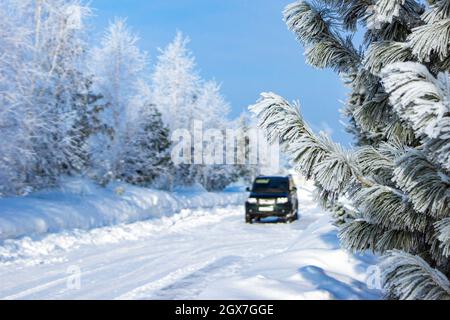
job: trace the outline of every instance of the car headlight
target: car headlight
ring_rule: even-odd
[[[277,198],[277,204],[285,204],[289,202],[289,198],[285,197],[281,197],[283,198]]]
[[[248,198],[247,202],[250,204],[256,204],[257,203],[257,199],[255,198]]]

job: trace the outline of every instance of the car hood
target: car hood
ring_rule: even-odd
[[[251,192],[249,197],[252,198],[273,198],[286,197],[290,196],[288,192],[268,193],[261,193]]]

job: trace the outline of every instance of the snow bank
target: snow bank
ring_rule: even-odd
[[[245,193],[240,192],[228,191],[217,193],[209,193],[196,189],[183,189],[172,193],[163,191],[147,189],[124,184],[117,184],[102,188],[84,179],[67,179],[59,189],[36,193],[25,197],[0,199],[0,241],[27,236],[34,236],[71,229],[80,229],[84,230],[123,223],[129,223],[152,218],[159,218],[172,215],[184,209],[205,208],[237,204],[242,204],[245,198]]]

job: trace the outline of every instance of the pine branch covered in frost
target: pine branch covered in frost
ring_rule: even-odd
[[[370,250],[375,253],[384,253],[389,250],[395,249],[408,250],[414,250],[421,245],[420,234],[415,232],[395,230],[389,230],[374,222],[361,219],[357,219],[344,224],[339,231],[339,236],[342,246],[353,252],[359,252],[367,250]]]
[[[338,26],[339,22],[335,18],[332,11],[325,6],[317,8],[306,1],[299,1],[287,6],[284,12],[284,17],[289,29],[296,34],[299,41],[307,47],[305,53],[308,63],[317,68],[332,68],[337,71],[346,73],[351,71],[355,72],[355,66],[359,65],[361,58],[359,54],[353,45],[350,38],[345,39],[332,30]]]
[[[376,0],[374,7],[374,19],[378,23],[390,23],[395,19],[393,18],[399,17],[401,9],[407,0]]]
[[[382,71],[383,83],[385,88],[390,95],[390,99],[393,106],[400,116],[411,123],[415,129],[431,138],[435,138],[450,131],[450,128],[442,125],[443,118],[447,116],[450,111],[450,83],[447,75],[441,73],[438,79],[433,76],[424,65],[416,63],[406,62],[408,63],[398,63],[388,66]]]
[[[435,227],[438,233],[438,239],[441,243],[439,248],[443,250],[443,255],[447,257],[450,256],[450,218],[445,218],[435,224]]]
[[[353,32],[356,31],[357,27],[358,20],[363,19],[366,15],[369,8],[372,4],[372,1],[364,0],[366,1],[350,0],[342,1],[336,0],[332,2],[338,7],[339,11],[343,18],[343,25],[345,29]]]
[[[447,18],[450,17],[450,1],[446,0],[437,0],[431,5],[430,10],[426,11],[422,16],[423,21],[427,23],[427,24],[431,24]]]
[[[408,45],[408,44],[402,42],[386,41],[383,41],[374,43],[369,47],[364,59],[363,64],[371,73],[375,74],[379,74],[383,67],[392,63],[401,62],[412,61],[414,57]]]
[[[364,20],[367,30],[364,38],[368,44],[380,41],[405,41],[412,28],[419,26],[423,24],[420,17],[424,10],[423,5],[415,0],[391,0],[375,0],[368,6]]]
[[[284,18],[289,29],[297,35],[299,41],[303,43],[313,41],[320,41],[325,33],[327,36],[330,32],[331,21],[326,21],[327,10],[317,10],[307,2],[303,1],[299,1],[286,6],[284,13]]]
[[[386,129],[380,124],[386,124],[392,116],[391,107],[389,103],[388,95],[384,93],[377,94],[371,99],[365,102],[360,106],[353,111],[352,114],[354,118],[363,131],[373,133],[379,130],[381,131]]]
[[[262,93],[259,102],[249,108],[257,117],[259,122],[259,126],[267,131],[269,138],[272,140],[280,138],[282,144],[286,147],[288,152],[296,163],[299,170],[308,178],[312,178],[320,183],[323,188],[328,191],[343,191],[345,187],[357,176],[358,169],[351,153],[345,152],[340,145],[334,143],[325,135],[315,135],[303,120],[299,112],[297,105],[292,105],[279,96],[273,93]]]
[[[383,277],[384,287],[401,299],[416,300],[436,300],[441,299],[450,300],[450,283],[446,276],[439,271],[430,267],[428,263],[421,258],[398,250],[394,250],[386,255],[380,265],[383,272]]]
[[[396,160],[396,162],[393,179],[401,189],[407,193],[416,211],[426,214],[427,213],[438,218],[446,217],[450,216],[450,178],[445,172],[436,170],[439,169],[429,161],[423,152],[412,149],[407,152]]]
[[[425,66],[417,63],[407,62],[405,63],[397,63],[389,66],[382,70],[383,83],[386,90],[390,95],[390,100],[397,114],[414,128],[418,134],[425,136],[424,141],[427,147],[435,152],[437,160],[447,169],[450,169],[450,81],[447,73],[440,73],[436,79]]]
[[[382,143],[376,148],[372,146],[364,146],[360,148],[357,152],[357,160],[363,174],[368,175],[375,175],[379,176],[381,172],[388,177],[392,177],[392,174],[395,167],[395,159],[404,154],[404,145],[399,141],[394,140],[391,142],[386,142]]]
[[[450,53],[448,44],[450,40],[450,20],[448,17],[447,19],[441,20],[432,24],[426,24],[413,29],[413,33],[408,38],[413,54],[418,57],[421,62],[430,62],[430,60],[433,55],[437,55],[442,62]]]
[[[358,53],[354,49],[350,38],[344,39],[329,38],[308,47],[305,52],[307,62],[311,65],[317,68],[331,68],[339,72],[347,73],[356,70],[353,63],[360,60]]]
[[[406,195],[395,189],[381,185],[375,185],[369,188],[363,188],[354,196],[354,203],[363,214],[363,217],[368,221],[374,222],[382,226],[387,229],[396,230],[404,230],[412,232],[416,231],[425,232],[429,222],[427,215],[416,212],[409,203]]]
[[[375,252],[377,251],[377,242],[386,230],[377,224],[373,224],[363,220],[359,219],[345,224],[340,228],[339,233],[339,237],[342,245],[347,249],[353,252],[359,252],[363,251],[368,250]]]

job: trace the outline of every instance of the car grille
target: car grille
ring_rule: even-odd
[[[276,200],[274,199],[259,199],[259,204],[262,205],[272,205],[276,204]]]

